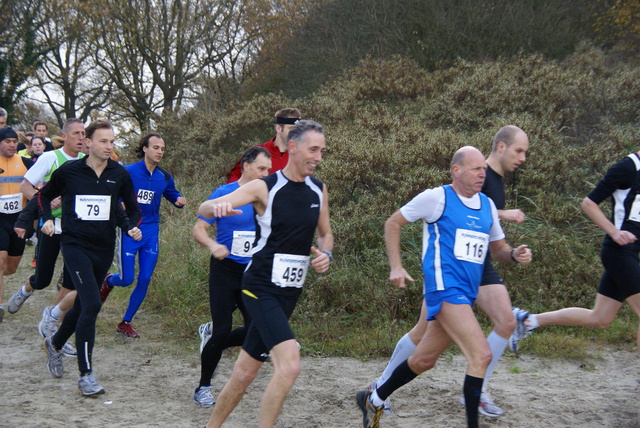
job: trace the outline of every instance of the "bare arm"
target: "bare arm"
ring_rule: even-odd
[[[27,179],[23,179],[23,180],[20,184],[20,191],[28,200],[32,199],[35,194],[37,193],[38,189],[35,188]]]
[[[323,189],[323,202],[316,230],[317,232],[317,241],[319,249],[312,247],[312,251],[316,257],[311,262],[312,267],[319,273],[323,273],[328,270],[331,261],[329,256],[325,253],[323,251],[331,252],[333,250],[334,240],[330,224],[329,216],[328,195],[326,184]]]
[[[521,210],[517,209],[512,209],[510,210],[497,210],[499,218],[502,220],[507,221],[519,223],[523,222],[526,218],[525,214]]]
[[[192,235],[195,241],[202,247],[208,250],[212,256],[219,260],[226,258],[229,254],[229,249],[225,246],[219,243],[210,237],[208,230],[211,225],[201,219],[197,219],[192,231]]]
[[[266,206],[268,195],[268,191],[266,183],[262,180],[253,180],[231,193],[216,199],[204,201],[198,208],[197,214],[205,218],[221,217],[242,214],[241,210],[234,209],[253,202],[255,212],[259,215],[263,213]]]
[[[492,257],[497,261],[506,263],[511,262],[515,262],[520,264],[527,265],[532,261],[532,253],[526,244],[513,248],[507,243],[505,239],[501,239],[501,240],[490,242],[490,252]]]
[[[637,237],[630,232],[617,229],[613,223],[608,219],[596,203],[587,197],[585,197],[582,202],[581,207],[587,216],[603,231],[609,236],[619,245],[625,245],[636,241]]]
[[[402,265],[400,246],[400,233],[401,227],[409,223],[404,217],[398,209],[385,223],[384,232],[387,255],[391,271],[389,281],[395,286],[401,288],[406,288],[405,279],[414,282],[413,278],[406,272]]]

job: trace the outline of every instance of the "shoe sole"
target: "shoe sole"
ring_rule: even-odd
[[[79,388],[78,387],[79,393],[80,391],[82,395],[86,397],[90,397],[100,395],[105,393],[105,392],[104,388],[103,388],[96,392],[88,393],[83,391]]]
[[[127,334],[128,333],[118,328],[117,329],[116,331],[117,333],[129,338],[140,338],[140,335],[135,336]]]

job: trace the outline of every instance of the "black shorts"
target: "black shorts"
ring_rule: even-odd
[[[638,247],[635,245],[629,245],[622,247],[615,244],[603,244],[601,250],[601,260],[605,270],[601,278],[598,293],[618,301],[622,302],[627,298],[635,294],[640,293],[640,268],[638,256]]]
[[[243,302],[252,320],[242,348],[253,358],[260,361],[264,361],[272,348],[278,344],[295,338],[288,321],[297,304],[298,295],[280,295],[262,291],[249,291],[243,290]]]
[[[503,281],[498,273],[494,267],[489,253],[485,259],[484,268],[483,272],[480,286],[495,284],[503,284]]]
[[[14,230],[14,225],[18,215],[6,215],[0,214],[0,251],[7,251],[9,257],[17,257],[23,255],[25,246],[25,239],[19,238]]]

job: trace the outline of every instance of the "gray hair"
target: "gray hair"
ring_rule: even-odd
[[[0,117],[7,117],[8,114],[6,110],[5,109],[0,107]]]
[[[85,124],[79,119],[75,118],[70,118],[63,124],[62,131],[64,133],[68,133],[71,126],[72,125],[77,123],[83,125]]]
[[[296,146],[300,146],[304,140],[305,134],[312,131],[324,134],[323,126],[319,123],[312,120],[301,120],[291,128],[288,135],[288,140],[296,142]]]

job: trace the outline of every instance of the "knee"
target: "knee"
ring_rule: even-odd
[[[276,374],[275,375],[279,376],[283,379],[285,379],[292,384],[293,384],[301,372],[301,367],[300,360],[299,359],[295,360],[291,360],[279,365],[275,370]]]
[[[493,356],[491,350],[487,345],[486,349],[480,349],[472,354],[469,360],[469,364],[473,366],[485,369],[488,367],[491,362]]]
[[[508,316],[504,316],[497,320],[495,324],[494,329],[500,336],[505,337],[509,337],[515,330],[517,326],[517,322],[512,312],[510,310]]]
[[[612,319],[600,317],[593,317],[591,321],[591,325],[589,326],[600,329],[604,329],[610,326]]]
[[[238,367],[237,365],[235,366],[232,374],[232,378],[244,388],[246,389],[253,381],[256,377],[257,371],[249,369],[245,367]]]

